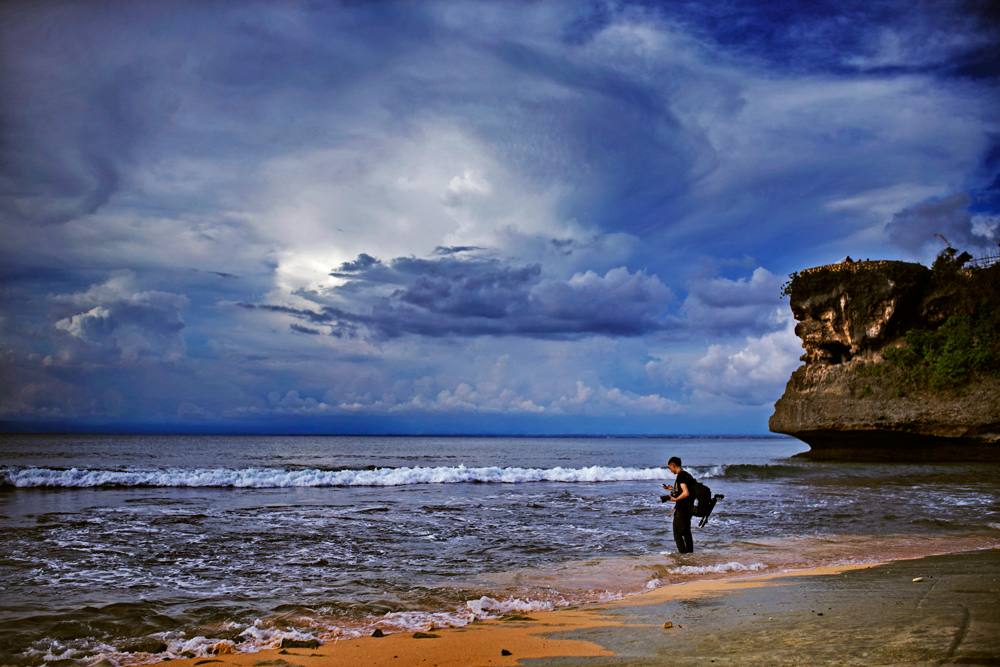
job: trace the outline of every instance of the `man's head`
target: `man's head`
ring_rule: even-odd
[[[676,474],[680,472],[682,468],[681,458],[674,456],[669,459],[668,464],[668,468],[672,473]]]

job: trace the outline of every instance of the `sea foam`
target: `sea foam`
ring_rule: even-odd
[[[762,563],[754,563],[747,565],[737,562],[731,562],[710,566],[680,566],[669,571],[670,574],[690,575],[711,574],[724,574],[730,572],[741,572],[760,571],[766,569],[767,566]]]
[[[76,488],[99,487],[216,487],[261,488],[390,486],[402,486],[418,484],[479,483],[495,483],[514,484],[533,482],[604,482],[658,480],[671,478],[672,474],[666,468],[633,468],[596,466],[581,468],[466,467],[462,465],[455,467],[408,467],[355,470],[294,470],[263,468],[231,469],[102,470],[0,467],[0,487],[53,487]]]

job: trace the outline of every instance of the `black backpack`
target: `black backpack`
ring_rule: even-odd
[[[694,488],[691,493],[696,503],[693,511],[694,517],[707,517],[711,512],[713,504],[712,501],[712,494],[711,490],[708,486],[695,481]]]

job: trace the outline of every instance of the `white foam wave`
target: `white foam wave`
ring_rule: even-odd
[[[710,566],[680,566],[669,571],[670,574],[690,575],[709,574],[722,574],[730,572],[743,572],[764,570],[767,566],[762,563],[754,563],[747,565],[737,562],[731,562]]]
[[[481,619],[496,617],[514,613],[527,613],[553,610],[556,605],[550,601],[524,600],[513,598],[500,601],[484,596],[477,600],[469,601],[465,603],[471,612]]]
[[[462,465],[457,467],[408,467],[367,470],[339,470],[335,471],[267,469],[183,469],[121,471],[77,469],[61,470],[42,468],[0,468],[0,486],[77,488],[111,486],[275,488],[304,487],[401,486],[418,484],[477,483],[581,482],[650,481],[672,478],[672,474],[666,468],[648,468],[644,469],[596,466],[581,468],[570,468],[466,467]]]
[[[499,600],[484,596],[478,599],[466,602],[466,609],[452,612],[421,612],[413,611],[388,613],[376,619],[371,625],[388,633],[421,631],[427,632],[437,629],[459,627],[463,627],[477,620],[498,618],[508,614],[551,611],[557,607],[569,603],[563,600],[558,602],[537,600],[524,600],[517,598]]]
[[[315,639],[314,635],[292,629],[271,627],[263,623],[259,619],[241,633],[241,636],[248,638],[256,648],[279,648],[283,640],[288,639],[298,641],[307,641]],[[191,640],[184,646],[183,650],[195,653],[199,655],[205,655],[208,645],[199,647],[203,650],[198,651],[193,643],[198,639],[205,639],[200,637]],[[209,645],[219,641],[215,640],[206,640]]]
[[[724,478],[725,476],[727,466],[723,465],[719,465],[706,468],[699,468],[695,469],[697,479],[701,480],[705,479]]]

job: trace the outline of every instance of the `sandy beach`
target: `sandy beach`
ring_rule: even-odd
[[[399,667],[538,665],[582,666],[587,665],[827,665],[995,665],[1000,664],[1000,548],[878,564],[809,570],[778,575],[690,583],[665,587],[623,601],[559,609],[551,612],[513,615],[456,629],[436,629],[426,633],[403,633],[329,643],[315,648],[269,649],[252,654],[228,653],[233,647],[221,643],[218,656],[172,661],[180,667],[223,666],[254,667],[339,667],[343,665],[391,665]]]

